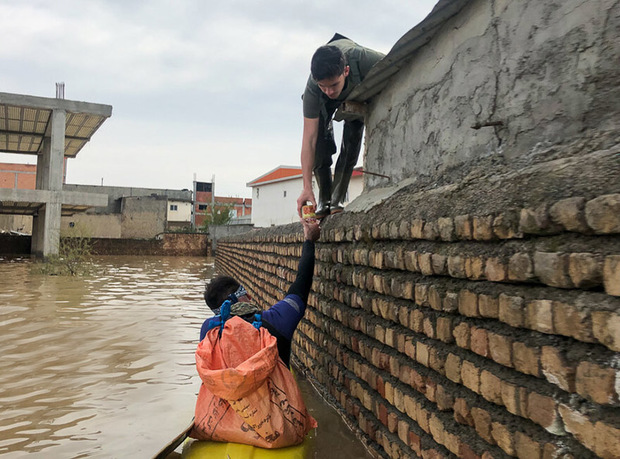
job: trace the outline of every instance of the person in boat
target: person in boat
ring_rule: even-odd
[[[269,308],[263,311],[252,299],[243,286],[234,277],[222,275],[216,277],[205,287],[204,298],[206,303],[216,316],[206,319],[201,327],[200,342],[204,339],[208,331],[220,325],[220,308],[228,299],[231,303],[230,310],[230,316],[239,316],[250,322],[260,323],[267,331],[276,338],[279,356],[286,365],[290,367],[291,342],[293,334],[304,314],[313,278],[315,259],[315,242],[320,238],[320,228],[317,219],[301,219],[305,238],[303,243],[301,256],[295,281],[291,285],[285,297]]]
[[[345,118],[340,153],[336,163],[333,180],[331,171],[332,155],[336,153],[336,145],[334,139],[332,119],[336,110],[351,93],[366,77],[373,66],[384,57],[382,53],[366,48],[339,34],[335,34],[328,44],[317,49],[311,60],[311,72],[303,96],[303,128],[301,158],[303,189],[297,201],[297,208],[301,217],[301,208],[308,202],[316,207],[316,217],[322,218],[331,213],[337,213],[343,210],[349,182],[360,152],[364,125],[364,118]],[[317,204],[312,187],[312,175],[313,171],[319,188],[319,199]]]

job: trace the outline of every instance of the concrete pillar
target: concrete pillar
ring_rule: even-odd
[[[66,114],[64,110],[55,109],[52,113],[51,126],[51,136],[45,138],[40,154],[37,159],[37,167],[36,188],[41,190],[62,191],[63,179],[65,134]],[[51,202],[46,203],[33,218],[32,246],[31,251],[35,255],[45,257],[58,254],[60,234],[61,214],[62,205],[57,195],[52,194]]]

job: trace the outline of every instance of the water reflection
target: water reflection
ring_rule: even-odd
[[[213,259],[173,257],[99,257],[94,260],[97,274],[89,277],[46,276],[32,273],[30,260],[0,260],[0,350],[0,456],[5,457],[22,457],[33,452],[42,457],[118,457],[150,457],[186,426],[193,413],[196,394],[200,384],[195,368],[194,356],[200,325],[208,313],[202,295],[205,280],[214,276]],[[362,457],[365,451],[329,408],[306,390],[309,406],[323,427],[331,429],[330,437],[316,436],[328,441],[323,447],[347,451],[337,457]],[[314,457],[331,457],[317,450]]]

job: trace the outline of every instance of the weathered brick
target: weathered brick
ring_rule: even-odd
[[[497,444],[501,449],[509,455],[515,456],[514,441],[513,435],[506,426],[498,422],[492,422],[492,429],[491,433]]]
[[[590,312],[586,305],[577,304],[569,304],[557,301],[552,302],[554,331],[557,333],[566,336],[570,336],[585,342],[595,342],[592,332]]]
[[[527,398],[527,417],[541,426],[554,435],[560,435],[564,433],[563,424],[558,411],[558,404],[550,397],[533,392],[530,392]]]
[[[428,304],[428,293],[429,285],[421,283],[416,283],[414,289],[414,299],[416,304],[422,306]]]
[[[442,310],[448,312],[455,312],[458,308],[458,293],[454,292],[446,292],[446,293],[443,299]]]
[[[527,398],[528,394],[526,389],[503,380],[501,382],[501,393],[503,405],[506,407],[507,411],[515,415],[522,416],[526,416],[527,410]]]
[[[559,201],[550,207],[549,212],[551,218],[553,222],[564,227],[567,231],[586,233],[590,231],[585,219],[585,198],[581,197],[574,197]]]
[[[544,333],[550,334],[554,332],[553,324],[552,305],[552,301],[548,300],[533,300],[528,302],[526,308],[526,318],[525,325],[529,328]]]
[[[418,253],[418,265],[421,273],[426,276],[430,276],[433,275],[432,262],[432,254],[427,252]]]
[[[450,391],[446,389],[443,385],[438,385],[436,391],[436,400],[437,406],[440,411],[452,410],[454,403],[454,397]]]
[[[471,218],[469,215],[459,215],[454,218],[455,232],[459,239],[469,240],[473,238]]]
[[[424,314],[418,309],[414,309],[416,310],[411,311],[410,318],[410,323],[409,328],[417,333],[421,333],[423,330],[423,324]]]
[[[424,221],[421,219],[413,219],[411,222],[411,227],[410,225],[412,239],[422,239],[423,237],[422,233],[422,229],[424,225]]]
[[[462,322],[453,328],[453,335],[457,345],[458,346],[465,349],[470,349],[470,336],[471,338],[470,330],[470,326],[466,322]]]
[[[421,342],[417,342],[416,347],[416,360],[421,364],[428,367],[429,357],[429,349],[427,344]]]
[[[611,194],[598,197],[587,202],[585,206],[585,215],[587,223],[597,234],[603,234],[620,233],[620,194]]]
[[[606,257],[605,258],[603,272],[605,290],[608,295],[620,296],[620,255],[611,255]]]
[[[541,282],[553,287],[564,288],[573,288],[572,282],[568,274],[568,254],[552,252],[535,252],[534,257],[534,272]]]
[[[491,332],[488,333],[489,347],[489,353],[494,361],[502,365],[509,367],[513,367],[512,348],[512,344],[513,342],[511,338]]]
[[[481,257],[467,257],[465,261],[465,270],[467,278],[474,280],[484,279],[485,271],[485,260]]]
[[[449,353],[446,359],[445,370],[445,374],[447,378],[456,383],[459,384],[461,383],[461,372],[462,362],[461,358],[456,355],[452,353]]]
[[[479,294],[478,297],[478,304],[479,312],[482,317],[495,318],[497,319],[499,316],[499,300],[497,297],[493,297],[489,295]]]
[[[464,386],[468,388],[477,393],[479,392],[480,378],[480,370],[472,363],[466,360],[462,361],[461,374],[461,378]]]
[[[437,220],[437,224],[438,230],[441,240],[446,241],[452,241],[456,240],[456,235],[454,221],[451,217],[442,217]]]
[[[423,226],[422,231],[423,239],[430,240],[435,240],[439,239],[439,233],[436,221],[426,221]]]
[[[501,388],[501,380],[496,376],[492,373],[486,370],[483,370],[480,375],[480,392],[483,397],[490,402],[502,405]]]
[[[465,259],[457,255],[455,256],[449,256],[447,260],[447,266],[448,272],[451,277],[460,278],[466,278],[465,265]]]
[[[508,279],[516,281],[525,282],[531,280],[534,276],[534,270],[532,258],[528,253],[520,252],[512,255],[509,260],[508,267]]]
[[[617,370],[607,367],[603,367],[597,364],[585,361],[582,361],[577,367],[575,379],[576,392],[585,397],[597,403],[604,404],[610,404],[618,402],[618,394],[616,391],[616,376]]]
[[[470,317],[479,317],[478,308],[478,298],[477,294],[471,291],[467,290],[460,290],[458,298],[458,309],[460,314]]]
[[[452,323],[453,319],[452,317],[438,317],[436,326],[437,330],[437,338],[445,343],[450,343],[454,342],[453,331]]]
[[[597,421],[594,426],[595,442],[595,446],[594,450],[601,458],[620,458],[620,429],[602,421]]]
[[[514,368],[522,373],[532,375],[538,377],[540,374],[540,349],[537,347],[529,346],[524,343],[517,341],[513,343],[513,358]]]
[[[572,253],[569,257],[569,275],[572,282],[577,288],[587,288],[601,285],[603,281],[603,259],[599,256],[589,253]]]
[[[485,274],[486,278],[490,281],[497,282],[502,282],[506,280],[508,275],[508,268],[506,264],[499,258],[492,257],[486,260],[485,269]]]
[[[476,240],[489,240],[493,239],[494,235],[493,230],[493,215],[487,216],[474,216],[472,219],[472,226],[473,238]]]
[[[520,431],[516,431],[514,435],[514,443],[516,454],[519,459],[542,459],[542,448],[540,444],[536,441]]]
[[[513,327],[523,328],[525,322],[524,303],[524,299],[520,297],[510,296],[504,294],[500,294],[499,299],[499,319]]]
[[[561,226],[553,222],[550,217],[547,204],[543,204],[533,209],[522,209],[520,214],[519,225],[519,231],[531,234],[549,234],[557,232],[561,230]]]
[[[466,400],[462,398],[456,398],[454,404],[454,417],[457,422],[461,424],[472,426],[474,425],[474,421],[471,415],[471,410]]]
[[[592,324],[593,334],[596,339],[610,349],[617,351],[620,351],[620,315],[618,312],[604,311],[593,311],[591,315],[592,319]]]
[[[492,420],[490,414],[486,411],[476,407],[471,408],[471,415],[474,421],[474,426],[477,433],[482,438],[487,442],[491,444],[495,444],[495,440],[493,438],[491,434],[491,422]]]
[[[446,265],[447,257],[443,255],[434,253],[431,257],[431,261],[432,269],[433,273],[437,275],[445,275],[447,272]]]
[[[423,333],[430,338],[434,339],[435,337],[435,331],[434,324],[430,317],[425,317],[423,320]]]
[[[477,354],[486,357],[489,355],[489,351],[487,331],[486,329],[473,326],[470,330],[470,349]]]
[[[573,393],[575,390],[575,367],[567,361],[561,350],[557,348],[549,346],[543,346],[541,350],[541,363],[542,373],[548,381],[558,386],[564,390]]]
[[[586,416],[564,404],[559,404],[559,412],[563,421],[566,431],[572,434],[578,441],[589,449],[594,450],[595,444],[595,437],[594,426]]]
[[[492,224],[494,233],[499,239],[506,239],[519,238],[523,236],[519,231],[519,216],[517,212],[511,211],[505,211],[495,217]]]

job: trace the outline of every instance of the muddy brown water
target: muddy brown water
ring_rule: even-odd
[[[202,295],[205,280],[214,276],[213,259],[174,257],[98,257],[93,260],[96,274],[82,277],[48,276],[34,273],[30,259],[0,258],[0,456],[4,458],[22,457],[83,458],[149,458],[185,427],[191,419],[200,382],[194,366],[194,353],[198,340],[200,325],[208,314]],[[312,458],[360,458],[371,457],[333,409],[315,392],[306,380],[299,382],[310,411],[320,424],[312,434]]]

